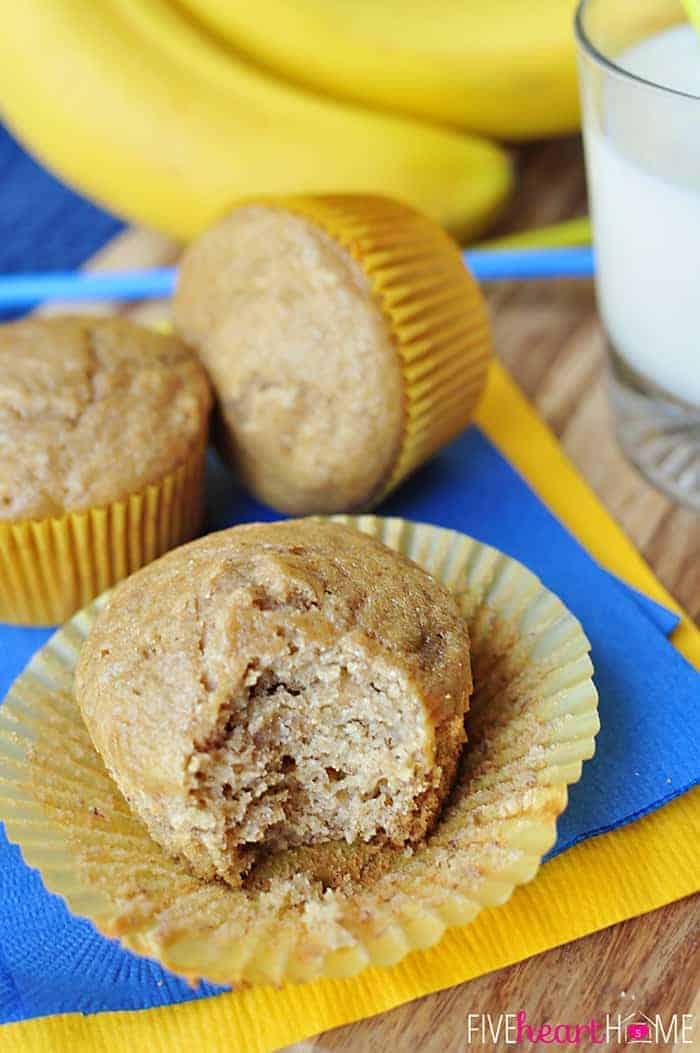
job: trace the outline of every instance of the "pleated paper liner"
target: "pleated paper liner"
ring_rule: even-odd
[[[395,340],[404,380],[404,413],[402,441],[392,468],[366,504],[370,507],[378,502],[416,468],[467,427],[485,385],[491,349],[487,312],[479,286],[465,265],[458,246],[436,223],[405,205],[384,197],[369,195],[303,195],[249,199],[242,203],[280,207],[317,225],[346,249],[362,268]]]
[[[99,930],[189,979],[203,978],[222,983],[279,983],[351,975],[370,965],[392,965],[412,950],[435,944],[448,926],[468,924],[483,907],[505,903],[515,886],[533,879],[543,855],[554,844],[556,820],[567,804],[567,785],[579,779],[583,760],[591,757],[599,724],[588,642],[576,618],[523,566],[495,550],[454,531],[369,516],[335,518],[376,537],[418,562],[455,592],[471,631],[475,690],[468,722],[469,741],[454,791],[432,835],[411,853],[394,850],[388,864],[370,871],[347,892],[327,891],[294,869],[294,857],[275,856],[272,867],[242,891],[192,877],[185,865],[166,856],[128,809],[91,744],[72,693],[73,672],[81,645],[104,601],[103,597],[79,613],[45,645],[14,685],[0,712],[0,813],[10,838],[20,845],[26,862],[39,870],[48,889],[61,895],[74,913],[90,918]]]
[[[186,459],[159,481],[110,504],[60,516],[0,522],[0,622],[28,625],[53,625],[61,622],[117,582],[171,548],[196,536],[202,516],[206,434],[196,440]]]

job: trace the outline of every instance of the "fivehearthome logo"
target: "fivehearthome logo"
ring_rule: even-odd
[[[644,1013],[608,1014],[580,1023],[531,1021],[525,1011],[496,1014],[468,1013],[467,1018],[467,1045],[486,1045],[491,1049],[512,1046],[550,1045],[554,1048],[577,1047],[586,1050],[596,1046],[656,1046],[673,1043],[677,1046],[693,1045],[695,1014],[649,1015]]]

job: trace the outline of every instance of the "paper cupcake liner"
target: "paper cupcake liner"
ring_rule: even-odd
[[[74,913],[90,918],[99,930],[183,976],[225,983],[276,983],[352,975],[368,965],[391,965],[410,951],[436,943],[448,926],[465,925],[483,908],[505,903],[515,886],[531,880],[555,838],[556,819],[567,804],[567,785],[579,779],[583,760],[591,757],[599,724],[588,642],[577,620],[524,567],[494,549],[453,531],[390,518],[333,517],[374,536],[418,562],[454,592],[470,627],[475,690],[468,722],[469,741],[453,793],[432,834],[413,851],[394,850],[387,866],[351,892],[326,892],[300,876],[288,883],[274,873],[256,889],[234,890],[218,882],[202,882],[155,844],[120,795],[92,745],[72,693],[73,673],[81,644],[104,603],[104,596],[78,614],[44,646],[14,685],[0,712],[0,814],[10,838],[20,845],[26,862],[39,870],[48,889],[61,895]]]
[[[185,461],[159,481],[110,504],[60,516],[0,522],[0,621],[26,625],[53,625],[61,622],[117,582],[173,547],[195,536],[201,522],[206,441],[206,435],[199,437]]]
[[[368,508],[379,502],[407,476],[466,427],[484,388],[490,355],[490,337],[485,304],[477,282],[465,266],[458,246],[438,225],[407,206],[380,196],[344,195],[268,197],[259,201],[309,219],[342,245],[361,266],[394,335],[404,380],[404,416],[402,441],[393,467],[367,502]]]

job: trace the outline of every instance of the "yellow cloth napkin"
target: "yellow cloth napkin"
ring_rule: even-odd
[[[32,1020],[0,1028],[0,1050],[15,1053],[209,1053],[265,1053],[315,1033],[392,1008],[401,1003],[504,966],[690,894],[697,889],[696,846],[700,837],[700,792],[694,791],[630,825],[581,843],[546,864],[532,883],[517,890],[506,906],[485,911],[467,928],[450,930],[439,944],[427,951],[415,953],[391,969],[370,969],[348,981],[325,981],[279,990],[258,988],[170,1006],[130,1012],[107,1012],[87,1017],[74,1014]],[[492,367],[487,391],[477,414],[477,423],[552,510],[598,560],[629,583],[673,610],[680,610],[566,458],[558,444],[498,363]],[[671,639],[687,658],[700,668],[700,634],[685,615]]]

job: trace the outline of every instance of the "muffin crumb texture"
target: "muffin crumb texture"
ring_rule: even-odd
[[[183,462],[204,434],[211,402],[208,380],[194,353],[177,337],[161,335],[121,318],[60,317],[45,319],[29,319],[0,326],[0,519],[15,520],[55,516],[108,504],[156,482]]]
[[[289,877],[308,869],[332,885],[353,868],[352,852],[368,865],[377,846],[404,846],[419,841],[429,831],[452,784],[464,738],[464,717],[471,688],[468,632],[451,595],[419,567],[371,538],[338,524],[307,520],[239,527],[206,537],[174,551],[125,581],[115,591],[83,647],[76,675],[76,694],[93,741],[127,800],[164,848],[187,859],[201,878],[218,876],[235,886],[290,867]],[[293,865],[307,853],[310,867]]]

